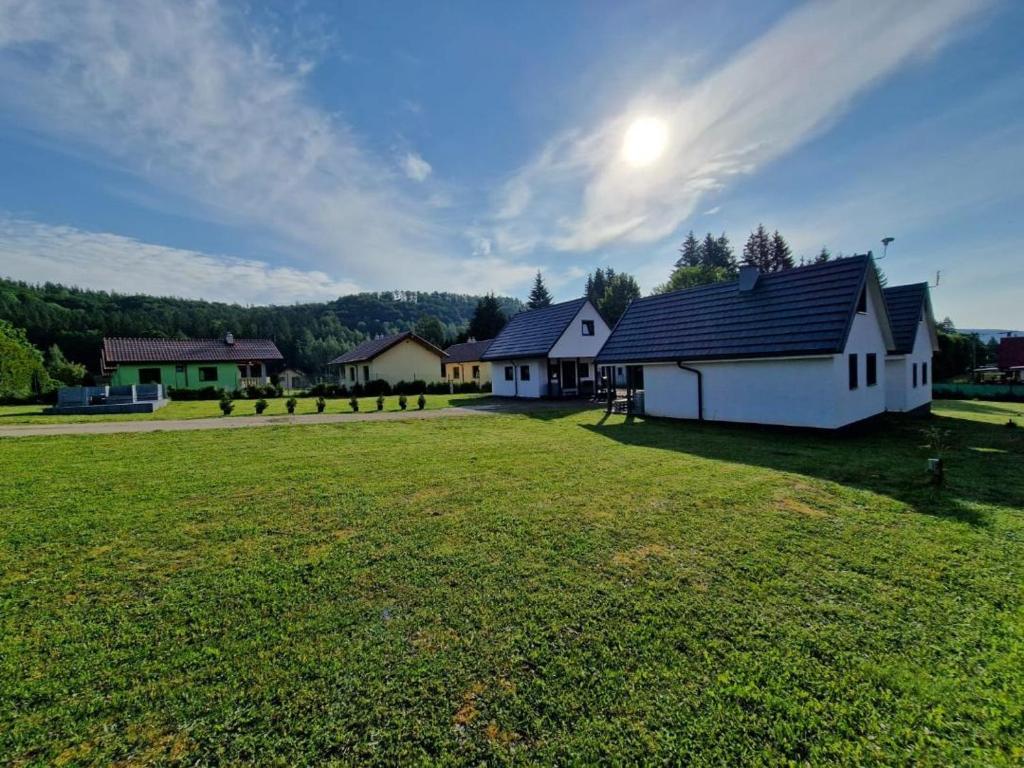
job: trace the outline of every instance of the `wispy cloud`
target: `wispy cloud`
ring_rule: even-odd
[[[419,182],[425,181],[430,175],[432,171],[432,166],[417,153],[411,151],[404,154],[401,160],[401,165],[407,177],[412,180]]]
[[[244,303],[267,303],[286,304],[303,301],[326,300],[357,290],[354,284],[332,280],[325,272],[271,266],[264,262],[219,256],[156,245],[108,233],[94,233],[63,226],[52,226],[14,218],[0,218],[0,274],[6,273],[8,265],[17,266],[17,278],[33,282],[58,280],[69,285],[127,293],[141,293]]]
[[[736,177],[753,173],[831,125],[860,93],[914,58],[931,54],[984,3],[971,0],[938,0],[926,4],[889,0],[866,4],[857,0],[835,0],[809,4],[795,11],[721,67],[699,82],[648,92],[617,115],[591,130],[572,130],[552,139],[537,157],[509,179],[494,205],[492,239],[525,250],[541,247],[565,251],[588,251],[613,243],[646,243],[665,238],[690,216],[708,193],[728,186]],[[668,124],[669,140],[665,155],[656,164],[633,169],[621,158],[622,138],[634,118],[654,114]],[[654,73],[657,83],[673,80],[665,73]]]
[[[436,221],[436,208],[426,189],[420,197],[405,191],[390,159],[376,156],[345,122],[314,105],[303,78],[311,69],[308,49],[290,57],[227,7],[211,2],[144,3],[73,0],[48,4],[10,0],[0,3],[0,102],[69,148],[83,147],[198,205],[218,220],[264,235],[297,264],[345,277],[343,283],[382,288],[400,275],[402,284],[442,288],[462,282],[448,276],[468,274],[471,255],[463,240]],[[485,288],[506,289],[519,272],[515,266],[496,259]],[[408,155],[403,169],[413,179],[426,179],[431,167],[417,155]]]

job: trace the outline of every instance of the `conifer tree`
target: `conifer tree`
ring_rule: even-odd
[[[771,239],[763,225],[759,224],[756,230],[751,233],[743,249],[743,264],[756,267],[762,272],[772,272],[772,262]]]
[[[691,267],[700,265],[703,257],[701,245],[691,229],[679,250],[680,256],[675,263],[676,268],[687,266]]]
[[[770,271],[778,271],[792,268],[794,264],[790,248],[785,240],[779,232],[775,230],[771,238],[770,251],[771,254],[770,259],[771,267]]]
[[[535,281],[528,298],[527,306],[531,309],[535,309],[550,306],[552,302],[551,297],[543,281],[541,273],[538,270]]]
[[[501,308],[500,303],[492,292],[478,301],[468,327],[467,332],[468,336],[478,340],[492,339],[498,335],[507,322],[507,318]]]

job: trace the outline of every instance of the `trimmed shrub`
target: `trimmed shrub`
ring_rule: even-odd
[[[344,385],[329,383],[319,383],[309,388],[305,393],[305,396],[330,398],[343,397],[349,396],[349,389]]]
[[[349,404],[353,412],[359,412],[359,402],[356,396],[353,395],[349,400]]]
[[[322,396],[317,399],[316,403],[317,413],[323,413],[326,407],[326,400]]]
[[[378,379],[366,383],[363,388],[366,396],[386,396],[392,394],[392,387],[386,380]]]
[[[403,411],[407,409],[407,397],[405,394],[401,394],[398,399],[398,403],[401,410]]]
[[[268,406],[268,401],[262,398],[257,400],[255,404],[255,411],[257,415],[261,415],[265,411]]]
[[[385,402],[383,394],[377,396],[376,402],[376,406],[378,411],[382,411],[384,407],[384,402]]]
[[[400,381],[394,385],[393,390],[394,394],[407,395],[416,395],[425,392],[427,386],[425,381],[419,380],[411,381]]]
[[[288,414],[294,414],[297,403],[296,398],[292,397],[286,401],[286,406]]]
[[[421,393],[417,399],[417,405],[419,410],[424,410],[426,403],[426,399],[425,395]]]
[[[228,395],[225,393],[222,397],[219,403],[219,407],[225,417],[226,416],[230,415],[234,409],[235,405]]]
[[[172,400],[179,401],[220,400],[225,396],[226,392],[220,388],[210,386],[195,390],[179,388],[167,388],[167,397]]]

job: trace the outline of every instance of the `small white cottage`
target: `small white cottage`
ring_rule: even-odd
[[[481,359],[490,362],[492,367],[492,392],[498,396],[530,398],[591,395],[595,392],[597,380],[594,359],[609,336],[610,329],[595,307],[586,297],[516,314],[490,345]]]
[[[650,416],[835,429],[878,415],[886,410],[885,366],[886,352],[894,346],[882,290],[871,257],[863,255],[761,275],[754,267],[743,267],[738,280],[633,300],[598,356],[599,366],[625,366],[633,400]]]
[[[908,285],[889,287],[883,291],[892,330],[894,344],[886,358],[886,410],[895,412],[928,411],[931,404],[932,357],[939,350],[937,330],[930,299],[930,293],[926,282]]]

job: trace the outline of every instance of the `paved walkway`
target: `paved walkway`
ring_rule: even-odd
[[[292,425],[311,425],[355,422],[416,420],[531,412],[566,408],[579,409],[584,403],[568,401],[495,401],[472,406],[462,406],[431,410],[415,410],[392,412],[329,413],[286,416],[242,416],[164,420],[105,421],[70,423],[41,423],[0,426],[0,437],[25,437],[29,436],[128,433],[145,433],[161,431],[184,431]]]

